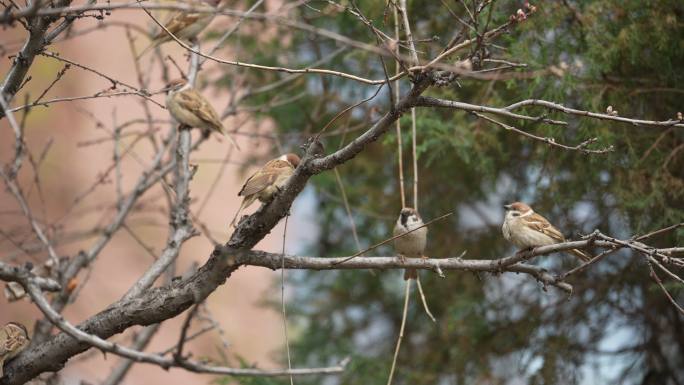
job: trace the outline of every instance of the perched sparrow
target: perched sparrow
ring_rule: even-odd
[[[517,202],[504,206],[506,213],[502,229],[504,238],[512,243],[521,250],[564,242],[565,238],[560,231],[550,224],[548,220],[533,211],[527,204],[520,202]],[[591,257],[576,248],[568,251],[583,261],[589,261]]]
[[[215,13],[200,13],[179,11],[172,14],[170,18],[164,25],[174,36],[181,40],[191,40],[195,38],[208,26],[215,16]],[[162,44],[174,40],[165,30],[161,29],[152,39],[151,43],[142,51],[138,54],[137,59],[143,56],[146,52],[155,47]],[[212,7],[216,7],[221,0],[206,0],[205,2]]]
[[[426,246],[427,236],[427,227],[423,227],[404,236],[394,239],[394,248],[401,258],[409,257],[410,258],[428,258],[423,255]],[[393,231],[393,235],[397,236],[424,225],[419,213],[415,209],[406,207],[402,209]],[[406,269],[404,275],[405,280],[418,278],[416,269]]]
[[[238,196],[244,196],[243,202],[231,223],[233,227],[241,211],[251,205],[257,199],[264,203],[270,201],[275,193],[283,187],[298,165],[300,161],[300,157],[293,153],[289,153],[281,156],[268,162],[260,169],[249,177],[238,194]]]
[[[216,132],[225,135],[239,150],[239,147],[230,135],[226,132],[218,115],[214,109],[203,96],[196,91],[185,79],[177,79],[170,82],[167,86],[166,106],[173,118],[180,123],[186,126],[191,127],[200,128],[207,137],[211,132]]]
[[[23,325],[14,322],[10,322],[0,329],[0,378],[3,378],[3,372],[4,362],[17,356],[21,351],[27,347],[30,341],[27,330]]]

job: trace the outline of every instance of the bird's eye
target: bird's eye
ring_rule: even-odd
[[[521,215],[520,214],[520,213],[515,212],[511,214],[513,215],[512,216],[516,217]]]

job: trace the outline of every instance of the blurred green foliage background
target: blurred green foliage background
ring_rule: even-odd
[[[426,317],[415,292],[411,300],[406,334],[399,357],[394,384],[684,384],[684,320],[650,278],[644,258],[622,251],[570,280],[576,290],[570,299],[552,287],[546,290],[528,276],[451,273],[444,280],[429,272],[420,273],[436,323]],[[428,250],[430,257],[456,256],[466,249],[466,258],[497,258],[514,252],[499,234],[504,202],[525,200],[573,238],[597,229],[617,237],[630,237],[684,221],[684,131],[678,128],[655,128],[578,118],[548,111],[549,118],[569,121],[566,127],[511,120],[504,121],[526,131],[572,145],[596,136],[592,149],[613,145],[616,151],[598,156],[555,148],[508,131],[463,112],[420,107],[417,112],[420,212],[426,220],[455,209],[457,214],[430,227]],[[504,106],[529,98],[543,99],[580,109],[602,112],[610,105],[625,117],[668,120],[684,109],[684,3],[678,0],[571,0],[534,3],[538,11],[480,52],[464,51],[445,60],[448,64],[471,55],[528,64],[499,80],[462,79],[448,87],[428,89],[425,95],[490,106]],[[402,272],[339,271],[335,272],[289,272],[288,289],[293,290],[288,306],[294,367],[329,365],[351,355],[350,368],[340,377],[296,378],[296,384],[385,384],[400,324],[403,295]],[[330,76],[305,76],[245,100],[255,106],[292,99],[288,102],[259,112],[259,118],[273,120],[285,147],[296,148],[341,110],[375,92],[376,87]],[[398,190],[396,136],[393,131],[339,169],[363,248],[388,237],[401,207]],[[454,17],[466,21],[474,8],[473,1],[409,1],[409,14],[420,58],[433,58],[454,35],[463,40],[503,23],[523,5],[521,1],[495,1],[477,16],[477,26],[467,28]],[[357,251],[334,172],[328,172],[312,179],[306,199],[315,205],[314,225],[320,230],[309,244],[296,246],[303,254],[319,256],[347,256]],[[282,30],[270,37],[257,34],[240,36],[240,53],[254,63],[299,67],[327,57],[340,48],[334,42],[295,30]],[[376,38],[355,16],[323,0],[298,8],[303,21],[373,44]],[[324,138],[328,153],[354,138],[388,110],[389,97],[384,89],[379,96],[336,122]],[[377,79],[385,77],[377,54],[345,50],[321,66]],[[392,14],[381,0],[358,3],[362,13],[387,34],[394,34]],[[411,198],[410,113],[401,118],[407,193]],[[573,258],[556,254],[533,261],[557,273],[577,265]],[[652,239],[655,246],[684,245],[684,228]],[[287,75],[255,71],[248,73],[250,85],[269,84]],[[683,286],[668,281],[668,288],[680,304],[684,302]],[[240,379],[241,384],[286,384],[290,380]],[[222,75],[221,84],[231,88],[232,69]],[[386,256],[392,252],[388,246],[372,253]],[[544,110],[532,107],[521,111],[538,115]],[[400,82],[403,93],[411,86],[406,78]]]

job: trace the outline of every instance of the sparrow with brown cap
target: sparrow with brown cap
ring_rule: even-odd
[[[216,111],[202,95],[192,87],[190,83],[183,79],[177,79],[170,82],[167,86],[166,106],[173,118],[179,123],[188,127],[200,128],[205,136],[207,136],[214,132],[225,135],[239,150],[239,147],[232,137],[227,133]]]
[[[555,227],[544,217],[534,212],[532,208],[526,204],[521,202],[515,202],[504,206],[506,212],[502,228],[504,238],[512,243],[521,250],[531,249],[536,247],[550,245],[558,243],[565,242],[565,238],[561,232]],[[573,249],[568,251],[585,262],[591,260],[590,256],[577,249]]]
[[[179,40],[194,40],[211,22],[216,14],[215,12],[207,13],[181,11],[177,11],[171,15],[168,21],[164,23],[164,27]],[[150,44],[137,55],[136,60],[143,56],[146,52],[155,47],[170,41],[174,39],[163,29],[162,29],[153,36]],[[215,8],[220,2],[220,0],[205,0],[204,2]]]
[[[27,347],[30,341],[27,330],[23,325],[15,322],[8,322],[0,331],[0,378],[2,378],[4,374],[3,368],[5,362],[15,357],[23,350]]]
[[[412,208],[406,207],[401,210],[400,215],[396,222],[393,232],[393,236],[398,236],[406,233],[412,230],[416,230],[393,240],[394,248],[400,258],[428,258],[424,255],[427,239],[427,227],[422,227],[424,224],[418,212]],[[417,273],[416,269],[406,269],[404,275],[404,280],[417,279]]]
[[[238,195],[244,197],[243,201],[238,211],[231,222],[230,227],[235,226],[235,223],[241,211],[249,206],[257,199],[263,203],[269,202],[273,198],[274,194],[282,189],[289,178],[293,175],[295,168],[300,164],[300,157],[292,152],[281,156],[268,162],[261,168],[249,177],[244,184]]]

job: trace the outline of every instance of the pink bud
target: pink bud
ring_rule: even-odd
[[[516,14],[518,21],[522,21],[526,19],[527,17],[525,13],[522,9],[518,9],[516,12]]]

